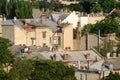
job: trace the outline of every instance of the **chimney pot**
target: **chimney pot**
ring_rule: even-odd
[[[64,60],[68,60],[68,54],[64,54],[63,57]]]
[[[56,56],[57,57],[55,53],[53,56],[53,60],[56,60]]]
[[[107,59],[111,58],[110,57],[110,53],[107,53]]]
[[[85,56],[85,57],[88,61],[90,58],[90,53],[87,53]]]

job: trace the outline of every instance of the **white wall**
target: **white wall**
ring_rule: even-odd
[[[73,24],[73,28],[77,27],[77,23],[79,19],[78,16],[78,14],[77,16],[75,12],[72,12],[67,18],[62,21],[62,23],[69,23]]]
[[[83,29],[83,28],[87,23],[88,25],[88,16],[84,16],[80,17],[80,19],[81,29]]]

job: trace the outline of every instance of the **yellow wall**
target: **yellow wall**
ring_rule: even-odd
[[[26,44],[26,31],[20,26],[16,26],[15,24],[14,29],[15,29],[14,32],[15,37],[14,38],[14,44],[17,45],[21,44],[23,44],[21,45]]]
[[[104,16],[91,16],[89,17],[88,18],[88,24],[91,23],[89,24],[94,24],[98,21],[100,21],[104,19],[106,17]]]
[[[67,25],[64,29],[63,27],[64,33],[64,42],[63,40],[64,45],[64,49],[67,47],[71,47],[71,50],[73,50],[73,29],[72,25]]]
[[[14,43],[14,26],[2,26],[2,37],[12,40],[10,41]]]

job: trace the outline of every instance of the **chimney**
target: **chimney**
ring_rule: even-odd
[[[116,58],[116,53],[113,53],[113,58]]]
[[[90,69],[90,61],[88,59],[87,64],[88,69]]]
[[[80,21],[78,21],[77,24],[77,45],[78,43],[77,49],[80,50],[80,39],[81,35],[80,28]]]
[[[87,53],[85,56],[86,59],[89,60],[90,60],[90,53]]]
[[[79,41],[81,36],[80,29],[80,22],[81,21],[77,22],[77,38]]]
[[[118,54],[118,57],[120,57],[120,54]]]
[[[88,32],[86,30],[86,38],[85,42],[86,46],[86,50],[87,50],[89,49],[88,45],[89,47],[89,41],[88,36]]]
[[[97,63],[98,59],[98,56],[95,56],[95,60]]]
[[[14,20],[17,20],[16,16],[15,18],[14,16]]]
[[[110,63],[109,68],[112,72],[113,70],[113,65],[114,64]]]
[[[107,56],[106,56],[108,60],[110,57],[110,53],[107,53]]]
[[[68,54],[64,54],[63,57],[64,60],[68,60]]]
[[[54,60],[56,60],[56,56],[57,57],[55,53],[52,58]]]
[[[42,14],[40,18],[41,18],[40,20],[41,24],[46,18],[46,15],[44,14]]]
[[[80,69],[80,61],[78,61],[78,69]]]

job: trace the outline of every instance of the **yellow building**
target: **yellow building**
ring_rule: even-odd
[[[55,23],[52,21],[48,19],[39,20],[35,19],[30,19],[32,20],[28,20],[28,22],[24,20],[25,21],[21,20],[7,20],[2,22],[2,37],[10,39],[13,43],[15,45],[21,45],[19,44],[23,45],[24,44],[28,46],[36,45],[37,46],[46,46],[50,47],[53,46],[57,46],[63,49],[69,48],[69,49],[73,50],[73,28],[71,24],[62,24],[59,26]]]

